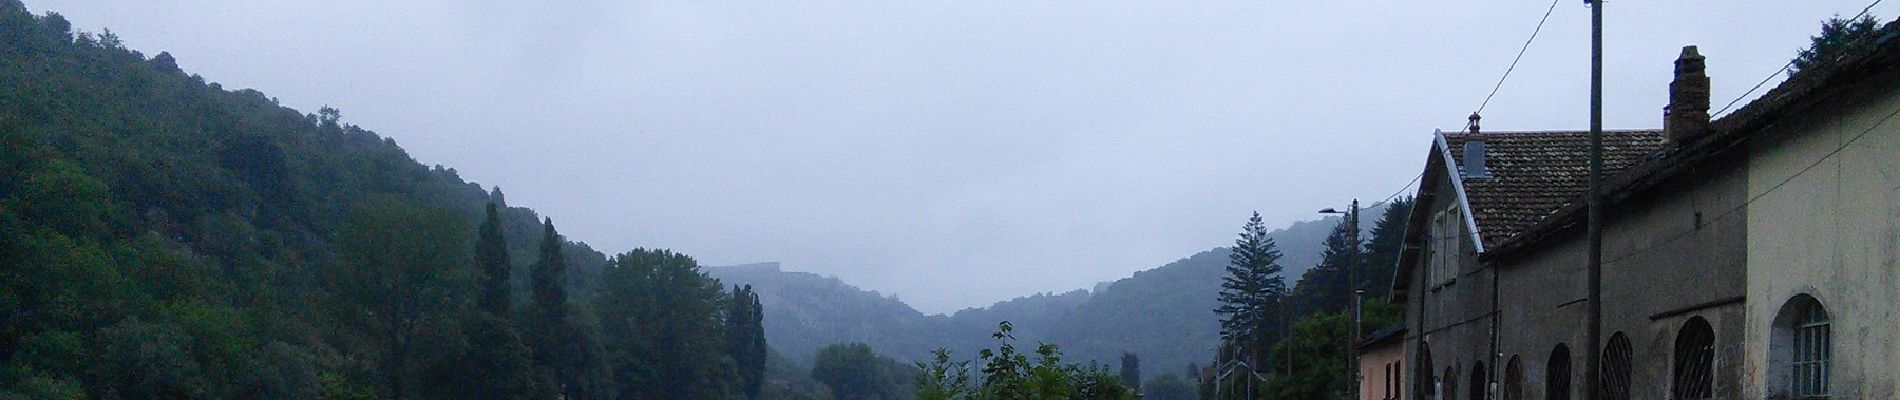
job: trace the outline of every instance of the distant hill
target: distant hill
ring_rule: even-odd
[[[999,321],[1010,320],[1023,343],[1046,342],[1060,344],[1070,361],[1116,364],[1122,352],[1131,351],[1140,356],[1149,375],[1180,371],[1190,362],[1206,363],[1217,340],[1218,322],[1212,311],[1230,250],[1216,247],[1122,279],[1064,293],[1039,293],[948,315],[926,315],[893,298],[853,286],[835,278],[804,272],[785,271],[776,263],[706,268],[708,274],[729,285],[753,285],[766,311],[765,324],[770,345],[789,359],[806,366],[818,347],[831,343],[861,341],[900,361],[918,361],[940,346],[952,349],[959,358],[974,358],[974,350],[992,344],[988,335]],[[1270,233],[1285,255],[1282,261],[1290,284],[1319,261],[1325,236],[1341,221],[1335,216],[1318,220],[1298,222]],[[1367,231],[1385,208],[1381,204],[1363,211]]]
[[[513,263],[516,293],[527,293],[528,270],[545,232],[535,210],[507,205],[500,192],[463,179],[455,169],[419,163],[391,138],[342,121],[340,112],[326,107],[311,115],[286,107],[256,89],[233,90],[180,69],[170,53],[145,54],[126,48],[115,34],[78,32],[58,13],[32,14],[18,0],[0,0],[0,372],[0,398],[76,398],[85,393],[131,398],[312,398],[317,387],[370,396],[377,384],[377,338],[367,337],[346,287],[369,285],[337,273],[362,264],[343,250],[357,211],[398,203],[446,212],[471,235],[491,202],[504,205],[498,216]],[[471,280],[453,270],[438,289],[426,327],[429,350],[453,355],[464,344],[459,325]],[[564,242],[569,290],[576,303],[587,300],[605,264],[605,256],[580,242]]]

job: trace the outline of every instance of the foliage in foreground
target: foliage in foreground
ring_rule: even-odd
[[[978,359],[981,363],[980,374],[970,374],[970,361],[953,361],[949,351],[942,349],[935,351],[932,362],[918,362],[919,375],[916,381],[917,398],[924,400],[1134,400],[1134,391],[1102,365],[1063,364],[1058,346],[1046,343],[1037,345],[1033,361],[1030,356],[1015,349],[1012,324],[1004,320],[992,336],[997,342],[997,349],[980,349]]]

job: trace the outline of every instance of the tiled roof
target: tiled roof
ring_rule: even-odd
[[[1539,132],[1484,132],[1486,169],[1489,176],[1472,176],[1462,169],[1465,143],[1475,136],[1468,133],[1445,133],[1445,140],[1462,182],[1471,212],[1486,248],[1495,246],[1522,232],[1571,202],[1581,198],[1588,187],[1588,131],[1543,131]],[[1604,174],[1606,178],[1621,174],[1624,169],[1658,153],[1665,142],[1661,130],[1605,130],[1603,134]]]
[[[1629,167],[1626,174],[1613,174],[1605,180],[1605,202],[1612,205],[1635,194],[1657,189],[1670,179],[1687,172],[1695,166],[1744,147],[1752,140],[1773,139],[1762,135],[1773,124],[1809,111],[1834,91],[1900,72],[1900,21],[1886,23],[1876,33],[1858,40],[1833,58],[1794,74],[1775,88],[1730,114],[1712,122],[1712,131],[1669,150],[1664,156]],[[1531,227],[1505,245],[1490,249],[1495,254],[1516,252],[1532,246],[1584,216],[1586,207],[1571,205],[1558,209],[1555,216]]]

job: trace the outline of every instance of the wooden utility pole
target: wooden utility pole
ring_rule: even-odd
[[[1359,234],[1359,202],[1355,197],[1352,201],[1348,216],[1350,245],[1347,260],[1347,299],[1350,303],[1348,309],[1350,321],[1350,331],[1346,348],[1348,357],[1347,362],[1349,393],[1351,399],[1359,399],[1360,388],[1358,358],[1356,347],[1359,341],[1360,331],[1360,316],[1359,291],[1356,271],[1359,266],[1358,254],[1361,249]]]
[[[1602,225],[1604,210],[1602,187],[1602,108],[1602,26],[1603,0],[1585,0],[1592,4],[1592,42],[1589,157],[1588,219],[1587,224],[1588,246],[1588,308],[1587,339],[1585,344],[1584,399],[1589,400],[1598,400],[1600,393],[1599,385],[1602,319]]]

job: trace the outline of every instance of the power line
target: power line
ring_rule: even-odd
[[[1724,211],[1709,220],[1710,222],[1719,221],[1736,216],[1740,212],[1757,201],[1781,189],[1787,184],[1811,171],[1829,159],[1837,155],[1870,133],[1878,129],[1900,114],[1900,108],[1896,108],[1869,127],[1822,156],[1795,173],[1773,185],[1761,193],[1751,196],[1738,206]],[[1605,264],[1615,263],[1636,255],[1648,252],[1664,245],[1672,243],[1697,231],[1697,229],[1690,229],[1665,238],[1638,249],[1619,255],[1614,259],[1605,262]]]
[[[1747,91],[1730,101],[1722,108],[1711,115],[1720,115],[1729,110],[1737,104],[1743,99],[1754,93],[1767,83],[1776,77],[1781,76],[1787,72],[1793,67],[1795,60],[1791,59],[1776,71],[1765,77]],[[1871,9],[1885,0],[1876,0],[1866,6],[1857,14],[1848,20],[1857,20],[1867,15]]]
[[[1474,113],[1481,113],[1488,106],[1488,102],[1494,97],[1526,52],[1528,48],[1536,38],[1557,4],[1559,0],[1553,0],[1542,17],[1530,36],[1527,39],[1507,69],[1494,86],[1494,87]]]
[[[1390,201],[1405,193],[1406,190],[1410,188],[1415,184],[1419,182],[1424,174],[1422,171],[1420,174],[1416,175],[1406,184],[1381,200],[1373,202],[1373,204],[1381,203]]]

